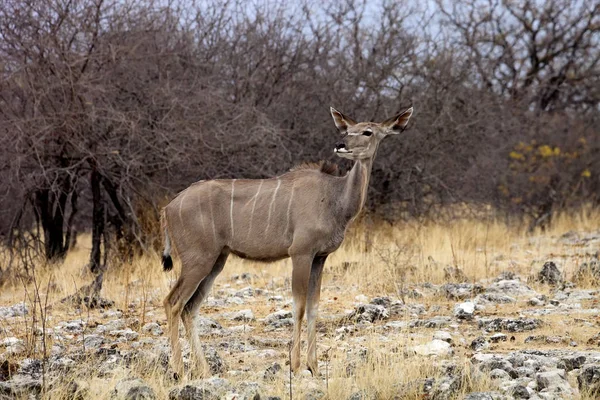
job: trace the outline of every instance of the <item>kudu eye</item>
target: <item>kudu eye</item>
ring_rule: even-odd
[[[372,134],[372,132],[370,131],[363,131],[362,135],[363,134],[365,136],[371,136]]]

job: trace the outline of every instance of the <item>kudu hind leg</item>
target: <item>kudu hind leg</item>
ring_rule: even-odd
[[[308,368],[315,377],[318,373],[318,365],[316,347],[316,326],[320,296],[322,277],[322,272],[327,255],[323,256],[318,256],[314,258],[311,269],[306,302],[306,310],[308,330],[308,339],[307,362]]]
[[[199,369],[197,376],[201,377],[210,375],[210,369],[205,359],[197,330],[196,320],[199,308],[202,303],[207,296],[216,278],[222,271],[228,256],[229,252],[223,252],[218,258],[211,271],[201,282],[193,295],[189,300],[185,306],[181,317],[186,330],[186,334],[190,344],[192,355],[192,364],[190,369]]]
[[[179,324],[185,306],[195,293],[200,283],[211,271],[217,255],[213,257],[208,257],[200,264],[182,261],[182,269],[181,274],[176,283],[166,298],[164,304],[169,326],[169,334],[172,352],[171,362],[176,374],[183,376],[183,365],[181,347],[179,339]]]
[[[300,355],[301,339],[302,323],[305,311],[308,286],[313,256],[292,256],[293,269],[292,276],[293,313],[294,321],[291,357],[291,367],[294,372],[300,367]]]

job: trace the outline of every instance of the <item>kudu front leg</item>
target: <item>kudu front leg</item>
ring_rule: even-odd
[[[293,269],[292,276],[293,313],[294,322],[292,342],[291,359],[291,368],[294,373],[300,368],[300,353],[301,339],[302,323],[305,311],[309,280],[311,272],[312,256],[292,256]]]
[[[308,368],[315,377],[318,373],[318,365],[316,347],[316,326],[320,296],[322,277],[322,272],[327,255],[323,256],[316,256],[313,261],[309,280],[306,304],[306,309],[308,329],[308,341],[307,362]]]

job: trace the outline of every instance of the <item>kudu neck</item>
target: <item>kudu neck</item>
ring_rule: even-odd
[[[375,155],[372,158],[357,160],[350,171],[346,176],[344,194],[344,203],[346,210],[346,214],[352,219],[356,217],[363,207],[366,201],[368,188],[373,162]]]

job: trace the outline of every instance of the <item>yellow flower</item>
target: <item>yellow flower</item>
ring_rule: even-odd
[[[516,160],[522,160],[524,159],[524,155],[518,152],[514,151],[513,151],[509,153],[509,157]]]
[[[583,172],[582,170],[581,176],[585,178],[589,178],[591,177],[591,173],[589,169],[586,168]]]
[[[554,154],[552,149],[550,146],[546,145],[543,145],[538,148],[538,150],[539,152],[542,157],[545,158],[552,156]]]

